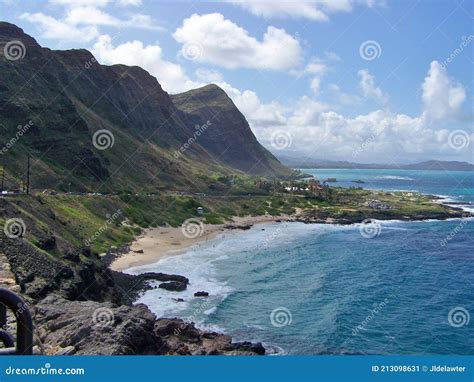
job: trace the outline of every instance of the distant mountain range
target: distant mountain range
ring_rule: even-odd
[[[214,84],[173,96],[168,95],[155,78],[142,68],[119,65],[106,66],[99,64],[90,52],[82,49],[56,51],[41,47],[35,40],[13,24],[0,22],[0,148],[9,148],[0,152],[0,162],[11,176],[24,177],[27,153],[32,155],[32,180],[34,188],[45,188],[107,191],[168,189],[173,188],[206,187],[212,176],[247,173],[272,177],[289,175],[292,171],[283,165],[256,140],[245,118],[224,91]],[[7,45],[16,42],[23,57],[14,60],[5,55]],[[23,126],[24,134],[18,137],[19,126]]]
[[[289,157],[280,157],[279,159],[288,166],[295,168],[319,168],[342,169],[402,169],[425,170],[437,170],[460,171],[474,171],[474,165],[467,162],[453,161],[446,161],[432,160],[411,164],[390,165],[388,164],[364,164],[345,161],[338,161],[316,160],[304,161]]]

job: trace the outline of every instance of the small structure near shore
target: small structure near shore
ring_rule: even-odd
[[[203,207],[197,207],[197,214],[201,216],[204,214],[204,210]]]

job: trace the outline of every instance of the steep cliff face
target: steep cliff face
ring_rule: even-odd
[[[194,120],[211,121],[210,134],[203,134],[200,142],[211,155],[218,157],[220,161],[230,166],[235,167],[245,172],[270,176],[279,175],[289,175],[290,171],[277,160],[270,152],[260,145],[252,132],[246,119],[225,92],[214,83],[201,88],[170,96],[176,106],[184,114],[183,119],[192,122]]]
[[[0,159],[10,173],[21,178],[24,174],[26,153],[33,155],[33,185],[37,188],[45,188],[111,191],[128,190],[149,190],[206,186],[206,177],[214,172],[227,173],[242,171],[271,176],[289,174],[288,170],[257,142],[243,116],[221,89],[213,86],[171,97],[161,87],[157,80],[141,68],[121,65],[106,66],[98,64],[90,52],[83,50],[54,51],[40,47],[34,39],[12,24],[0,23],[0,144],[2,148],[16,136],[20,126],[28,125],[25,132],[6,152],[2,152]],[[24,57],[14,60],[5,57],[5,45],[18,40],[24,45]],[[196,134],[195,126],[204,124],[209,118],[214,126],[192,142],[182,155],[174,155]],[[93,145],[94,133],[100,130],[110,131],[105,144],[113,140],[113,145],[102,151]]]

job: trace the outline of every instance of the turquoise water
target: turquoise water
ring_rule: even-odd
[[[346,226],[293,223],[278,223],[254,226],[250,231],[229,233],[194,248],[183,255],[166,258],[156,264],[130,270],[133,274],[150,270],[185,274],[192,283],[187,291],[178,293],[156,290],[149,291],[140,299],[159,315],[175,316],[196,322],[200,326],[226,332],[238,340],[262,341],[270,350],[282,354],[474,354],[474,284],[473,225],[472,220],[457,220],[446,221],[406,222],[392,221],[379,223],[377,236],[370,238],[362,236],[359,225]],[[474,178],[472,173],[375,170],[311,170],[318,177],[335,177],[343,181],[337,185],[352,186],[351,180],[359,179],[366,181],[365,187],[393,190],[409,190],[441,195],[464,202],[473,201]],[[206,289],[211,295],[208,299],[193,298],[193,292]],[[184,298],[185,302],[172,301],[178,297]]]
[[[301,171],[312,175],[321,181],[330,177],[335,177],[338,182],[329,184],[342,187],[361,187],[369,189],[398,190],[424,193],[429,194],[443,195],[460,202],[474,201],[474,172],[462,171],[433,171],[411,170],[382,170],[360,169],[302,169]],[[362,184],[354,183],[355,180],[363,180]]]

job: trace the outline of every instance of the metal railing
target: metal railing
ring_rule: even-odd
[[[0,348],[0,355],[32,355],[33,347],[33,323],[27,303],[19,296],[13,292],[4,288],[0,288],[0,341],[4,343],[4,348]],[[16,344],[13,336],[6,331],[7,319],[7,308],[13,312],[16,318]]]

